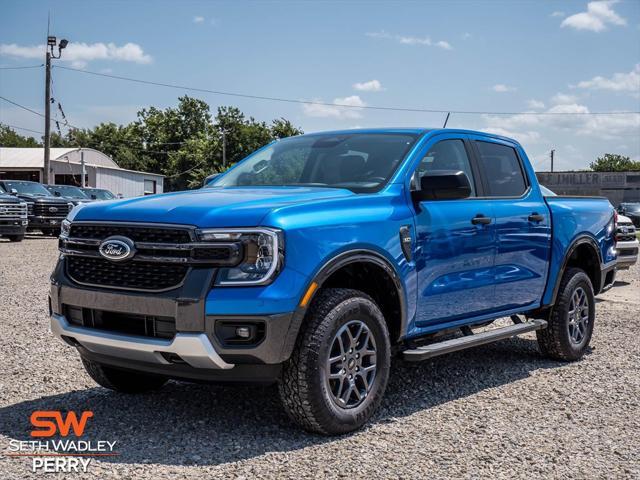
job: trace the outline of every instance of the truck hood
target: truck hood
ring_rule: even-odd
[[[201,228],[222,227],[237,227],[260,226],[264,217],[275,208],[294,204],[307,203],[329,199],[353,196],[353,192],[343,189],[308,187],[235,187],[231,188],[208,188],[192,191],[155,195],[130,199],[99,202],[82,205],[71,212],[69,220],[82,221],[108,221],[141,222],[194,225]]]

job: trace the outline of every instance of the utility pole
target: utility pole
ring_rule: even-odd
[[[68,41],[63,38],[58,45],[58,55],[54,55],[54,48],[57,44],[57,40],[55,36],[48,36],[47,41],[45,85],[45,117],[44,140],[44,159],[43,184],[50,184],[50,134],[51,112],[51,59],[56,59],[60,58],[62,49],[66,48]]]
[[[552,173],[554,170],[554,157],[555,149],[552,149],[550,152],[551,170]]]

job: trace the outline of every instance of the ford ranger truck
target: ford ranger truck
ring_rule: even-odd
[[[577,361],[588,351],[596,317],[595,296],[613,283],[616,263],[614,209],[605,198],[543,196],[525,151],[515,140],[479,132],[447,129],[377,129],[310,134],[280,140],[263,147],[199,190],[76,206],[62,225],[59,260],[51,278],[50,303],[52,333],[77,349],[87,372],[99,385],[122,392],[140,393],[161,387],[169,379],[218,382],[277,382],[282,402],[290,417],[306,430],[329,435],[351,431],[365,424],[379,405],[393,371],[392,361],[421,361],[442,354],[535,331],[541,354],[559,361]],[[495,318],[511,318],[512,325],[487,327]]]

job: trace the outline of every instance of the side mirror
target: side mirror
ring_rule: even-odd
[[[15,196],[19,193],[18,192],[15,188],[11,188],[10,190],[10,194]]]
[[[97,195],[95,194],[91,194],[90,198],[93,200],[97,200]]]
[[[59,191],[54,191],[54,196],[58,197],[62,196],[61,195]]]
[[[416,190],[412,191],[412,196],[415,201],[463,199],[469,197],[471,193],[471,188],[469,179],[465,173],[461,171],[445,170],[433,170],[428,172],[420,177],[420,190]]]

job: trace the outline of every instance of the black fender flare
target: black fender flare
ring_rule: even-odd
[[[599,266],[598,275],[601,274],[600,270],[603,263],[599,246],[595,239],[588,235],[584,234],[574,239],[567,250],[554,285],[551,303],[548,305],[551,306],[555,304],[561,282],[569,260],[577,248],[582,245],[587,244],[595,251],[598,261]],[[600,281],[597,285],[593,285],[595,294],[597,294],[601,288]]]
[[[292,352],[306,313],[308,304],[310,305],[317,292],[331,275],[343,267],[352,263],[370,263],[383,269],[391,278],[395,286],[400,303],[400,333],[398,338],[392,340],[399,340],[405,335],[407,326],[407,319],[405,289],[396,270],[390,261],[378,252],[367,249],[359,249],[343,252],[326,261],[314,276],[308,282],[304,290],[305,294],[315,281],[317,286],[303,307],[300,302],[293,314],[287,336],[283,346],[282,358],[289,358]]]

